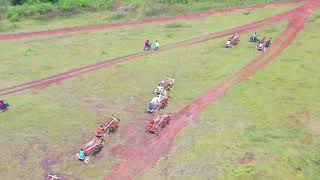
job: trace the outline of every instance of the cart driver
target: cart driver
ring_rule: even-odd
[[[101,137],[104,133],[105,130],[104,129],[102,125],[100,125],[100,126],[97,130],[95,134],[97,134],[95,135]]]
[[[151,101],[151,104],[160,104],[160,100],[161,100],[159,96],[155,96],[157,97],[153,97]]]
[[[80,159],[84,159],[85,157],[85,151],[81,148],[79,152],[79,157]]]
[[[229,37],[229,41],[233,41],[235,39],[236,35],[237,34],[233,34],[231,37],[230,39]]]
[[[164,91],[164,87],[159,84],[156,88],[156,92],[158,93],[162,93]]]
[[[160,81],[159,86],[165,86],[166,82],[166,80],[161,80],[161,83]]]

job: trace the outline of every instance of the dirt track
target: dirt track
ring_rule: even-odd
[[[319,5],[315,0],[310,0],[300,11],[296,11],[291,17],[288,17],[289,23],[286,29],[277,39],[273,46],[268,51],[252,61],[244,67],[234,74],[196,99],[184,108],[175,114],[175,118],[174,121],[168,129],[159,136],[154,138],[147,137],[146,135],[141,135],[137,143],[130,144],[125,146],[115,148],[114,153],[123,159],[121,163],[117,165],[106,179],[113,179],[111,180],[119,179],[123,180],[132,178],[140,175],[145,171],[153,166],[159,158],[168,153],[173,142],[178,132],[190,123],[195,120],[197,115],[206,107],[220,97],[225,95],[229,90],[244,80],[253,75],[259,70],[267,66],[271,62],[286,48],[291,44],[303,27],[309,16],[311,15],[314,8]],[[133,137],[137,140],[137,135]]]
[[[254,29],[260,28],[266,25],[277,23],[283,20],[286,20],[297,12],[302,10],[305,7],[299,7],[289,11],[275,16],[251,23],[220,32],[214,33],[208,35],[195,38],[175,43],[164,47],[160,51],[141,52],[117,58],[107,60],[94,64],[86,66],[76,69],[44,78],[2,89],[0,89],[0,96],[10,95],[11,94],[35,88],[43,88],[48,86],[51,84],[60,82],[89,72],[96,71],[100,69],[138,59],[138,58],[160,53],[179,48],[181,48],[219,38],[230,35],[236,33],[242,33]]]
[[[43,31],[33,32],[20,33],[12,34],[0,34],[0,40],[21,39],[28,38],[36,36],[44,36],[71,33],[87,31],[93,31],[105,29],[109,29],[118,27],[138,25],[150,23],[157,23],[174,21],[181,20],[191,20],[209,16],[220,16],[225,14],[236,13],[261,9],[269,7],[275,7],[286,6],[294,2],[282,2],[280,3],[272,3],[257,5],[250,7],[223,10],[221,11],[211,11],[191,14],[179,16],[169,17],[153,18],[141,20],[135,20],[131,21],[121,22],[106,24],[88,25],[88,26],[75,27],[59,29]]]

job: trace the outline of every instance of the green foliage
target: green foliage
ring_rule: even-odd
[[[77,12],[81,12],[82,9],[92,9],[96,10],[105,9],[112,6],[116,7],[120,5],[122,6],[133,5],[136,12],[137,16],[146,16],[150,17],[159,16],[163,14],[173,15],[172,12],[180,12],[194,10],[203,10],[216,9],[229,8],[233,6],[245,6],[250,4],[259,3],[265,2],[265,0],[260,0],[256,1],[250,0],[241,1],[235,0],[229,0],[225,1],[221,0],[150,0],[82,0],[0,0],[0,11],[5,8],[1,8],[1,4],[12,5],[8,9],[10,10],[3,10],[4,14],[12,21],[18,21],[24,17],[37,17],[52,11],[54,9],[56,13],[51,13],[57,16],[64,15],[64,12],[68,12],[68,14],[73,14]]]
[[[18,21],[19,19],[20,18],[24,16],[35,16],[40,15],[53,10],[54,8],[53,4],[49,3],[40,3],[38,4],[24,4],[19,6],[9,7],[7,11],[7,17],[12,21]]]
[[[58,3],[58,8],[64,11],[71,9],[72,5],[73,5],[71,1],[69,0],[59,0]]]
[[[86,8],[91,7],[97,9],[111,5],[113,2],[113,0],[14,0],[10,2],[16,6],[10,6],[7,11],[6,14],[8,18],[12,21],[17,21],[21,19],[19,18],[26,17],[32,17],[44,14],[50,12],[54,9],[62,12],[69,11],[70,11],[76,8]]]
[[[198,1],[196,0],[162,0],[159,2],[172,4],[179,3],[187,4],[190,3],[192,1]]]
[[[57,0],[12,0],[10,1],[12,5],[21,5],[26,3],[27,4],[43,3],[56,3],[59,1]]]

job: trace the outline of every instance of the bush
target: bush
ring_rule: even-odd
[[[25,0],[11,0],[11,4],[14,5],[21,5],[25,3],[27,1]]]
[[[75,0],[75,5],[78,7],[89,7],[91,3],[92,5],[93,3],[89,0],[77,0],[76,2]]]
[[[52,11],[54,9],[54,5],[50,3],[41,3],[37,4],[25,4],[17,6],[13,6],[9,7],[6,14],[8,18],[12,21],[18,21],[21,17],[26,16],[32,16],[44,14],[44,13]]]
[[[74,6],[70,0],[59,0],[58,3],[58,8],[64,11],[66,11],[72,9],[73,5]]]
[[[50,12],[54,10],[59,11],[75,12],[76,8],[86,8],[90,7],[98,9],[104,7],[109,6],[115,1],[111,0],[10,0],[14,3],[18,5],[14,6],[10,6],[7,11],[6,13],[6,17],[10,19],[12,21],[17,21],[22,17],[38,16]]]
[[[11,4],[14,5],[21,5],[26,3],[30,4],[43,3],[53,3],[53,4],[58,2],[58,0],[10,0]]]
[[[98,10],[98,8],[109,7],[114,3],[114,0],[95,0],[95,5],[94,5]]]
[[[161,3],[172,4],[180,3],[181,4],[187,4],[192,1],[198,1],[196,0],[160,0]]]

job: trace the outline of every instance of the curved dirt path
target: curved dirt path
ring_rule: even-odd
[[[167,17],[153,18],[141,20],[136,20],[121,22],[102,24],[84,26],[59,29],[43,31],[31,32],[22,33],[8,34],[0,34],[0,40],[22,39],[37,36],[45,36],[61,34],[80,32],[89,31],[93,31],[113,28],[125,26],[131,26],[144,24],[151,23],[157,23],[174,21],[181,20],[191,20],[211,16],[220,16],[226,14],[243,12],[256,10],[263,9],[269,7],[278,7],[285,6],[299,2],[300,1],[294,1],[292,2],[284,2],[274,3],[262,4],[249,7],[232,9],[228,9],[219,11],[212,11],[197,13],[190,14],[179,16]]]
[[[173,142],[178,132],[196,119],[197,115],[205,108],[220,97],[224,96],[229,90],[244,80],[253,75],[258,71],[265,67],[286,49],[294,40],[303,27],[308,18],[319,4],[316,0],[310,0],[301,11],[296,11],[292,16],[288,18],[290,22],[285,30],[276,40],[272,47],[266,52],[262,54],[237,72],[216,86],[209,90],[201,96],[197,98],[174,115],[174,120],[172,124],[162,132],[160,136],[154,137],[149,136],[142,132],[141,134],[133,133],[127,130],[132,127],[131,124],[121,129],[126,132],[122,135],[127,139],[129,143],[128,145],[116,147],[113,151],[114,155],[119,156],[124,160],[113,168],[110,174],[105,179],[111,180],[122,179],[120,180],[130,179],[142,175],[144,171],[148,170],[150,168],[163,156],[168,153]],[[143,126],[144,121],[140,121],[136,127]]]
[[[304,6],[299,7],[284,13],[271,17],[258,21],[248,24],[240,26],[227,30],[195,38],[190,39],[175,43],[171,45],[166,46],[157,51],[140,52],[133,54],[125,56],[107,60],[94,64],[75,69],[62,73],[54,75],[44,78],[24,83],[18,85],[0,89],[0,96],[10,95],[11,94],[28,90],[36,88],[44,88],[52,84],[61,82],[68,79],[90,72],[99,70],[103,68],[109,67],[114,65],[136,60],[139,58],[161,53],[179,48],[185,47],[215,39],[230,35],[236,33],[241,33],[268,25],[280,22],[287,19],[295,14],[300,11],[303,10]]]

